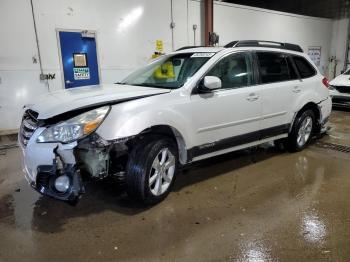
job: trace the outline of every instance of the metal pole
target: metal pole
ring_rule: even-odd
[[[171,31],[171,35],[172,47],[172,51],[174,51],[174,28],[175,26],[173,14],[173,0],[171,0],[171,24],[170,23]]]
[[[205,45],[208,46],[209,46],[209,35],[212,31],[213,33],[213,0],[205,0]]]
[[[38,55],[38,58],[40,70],[40,78],[43,74],[43,70],[41,56],[39,43],[37,29],[35,17],[34,13],[33,0],[30,0],[31,6],[32,15],[33,19],[33,23],[35,35],[36,42]],[[48,81],[46,78],[46,82],[48,90],[49,92],[50,90]]]
[[[343,70],[346,71],[348,67],[349,63],[349,59],[350,43],[350,18],[348,18],[349,20],[348,25],[347,36],[346,47],[346,51],[344,65]],[[335,73],[336,75],[336,72]]]

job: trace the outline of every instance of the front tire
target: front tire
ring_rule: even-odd
[[[126,180],[126,190],[129,196],[145,204],[155,204],[163,200],[170,192],[174,183],[176,175],[178,171],[178,152],[174,141],[170,138],[157,136],[145,138],[133,149],[130,155],[127,167]]]
[[[313,111],[311,110],[306,110],[299,115],[298,115],[294,122],[292,129],[288,137],[286,145],[288,150],[292,152],[297,152],[302,150],[307,146],[311,139],[315,126],[315,115]]]

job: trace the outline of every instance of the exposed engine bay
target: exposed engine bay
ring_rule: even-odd
[[[53,152],[55,156],[52,161],[52,165],[42,165],[38,167],[36,179],[36,183],[32,183],[33,187],[42,194],[75,204],[83,193],[85,193],[84,182],[91,179],[104,179],[108,177],[113,177],[118,183],[123,184],[125,177],[125,170],[128,158],[128,153],[131,143],[131,139],[124,139],[113,141],[106,141],[101,138],[95,133],[78,142],[76,146],[71,150],[62,150],[60,143],[54,148]],[[75,164],[67,163],[64,160],[68,158],[74,158]]]

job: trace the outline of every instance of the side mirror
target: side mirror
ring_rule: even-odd
[[[198,90],[201,92],[205,92],[207,93],[217,89],[219,89],[223,86],[222,85],[221,79],[215,76],[205,76],[200,83],[198,87]]]

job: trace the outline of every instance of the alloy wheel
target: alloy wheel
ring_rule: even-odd
[[[305,145],[308,141],[311,135],[313,125],[313,121],[312,117],[308,116],[303,120],[303,121],[300,126],[298,131],[297,142],[298,146],[301,147]]]
[[[159,196],[166,192],[170,185],[173,179],[175,170],[176,161],[174,156],[168,148],[164,148],[158,153],[153,162],[152,165],[149,177],[149,188],[153,195]]]

